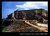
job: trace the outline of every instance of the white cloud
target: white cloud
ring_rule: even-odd
[[[27,2],[21,5],[16,5],[16,6],[19,10],[23,10],[32,9],[38,9],[40,8],[47,9],[43,7],[47,7],[48,9],[48,2],[46,1],[44,2]],[[22,9],[19,9],[20,8]]]

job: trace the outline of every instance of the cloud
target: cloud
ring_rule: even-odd
[[[37,9],[41,8],[45,9],[48,8],[48,2],[46,1],[44,2],[27,2],[21,5],[16,5],[16,6],[19,10],[24,10],[33,9]],[[21,8],[22,9],[20,9],[20,8]]]

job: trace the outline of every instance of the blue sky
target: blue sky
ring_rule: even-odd
[[[2,18],[6,18],[9,14],[13,13],[14,11],[18,9],[19,10],[24,10],[35,9],[44,8],[42,9],[48,10],[48,2],[46,1],[42,2],[2,2]]]

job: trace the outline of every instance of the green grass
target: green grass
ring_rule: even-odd
[[[7,26],[2,25],[2,30]]]

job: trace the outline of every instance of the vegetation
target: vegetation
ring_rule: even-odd
[[[43,23],[43,17],[45,20],[48,20],[48,13],[46,14],[47,16],[44,15],[43,14],[42,12],[46,10],[41,10],[41,9],[38,9],[38,10],[36,9],[35,10],[22,10],[22,11],[18,11],[16,10],[16,11],[14,11],[14,19],[12,18],[12,13],[8,15],[8,17],[5,20],[4,19],[2,20],[2,29],[4,29],[4,31],[9,29],[11,31],[11,30],[15,32],[36,32],[37,31],[37,32],[40,32],[41,31],[35,28],[30,26],[31,26],[25,23],[25,21],[23,22],[22,21],[21,22],[16,20],[25,20],[23,18],[26,18],[26,20],[27,20],[32,24],[36,25],[35,21],[36,22],[36,19],[39,23],[41,22],[41,23]],[[31,20],[30,22],[29,20]],[[46,13],[46,12],[43,12]],[[9,20],[9,19],[11,19]],[[36,10],[37,10],[37,11]],[[8,27],[7,26],[8,26]],[[7,27],[7,28],[6,27]],[[5,29],[4,28],[5,28]]]
[[[2,19],[2,31],[6,26],[4,24],[5,19]]]

